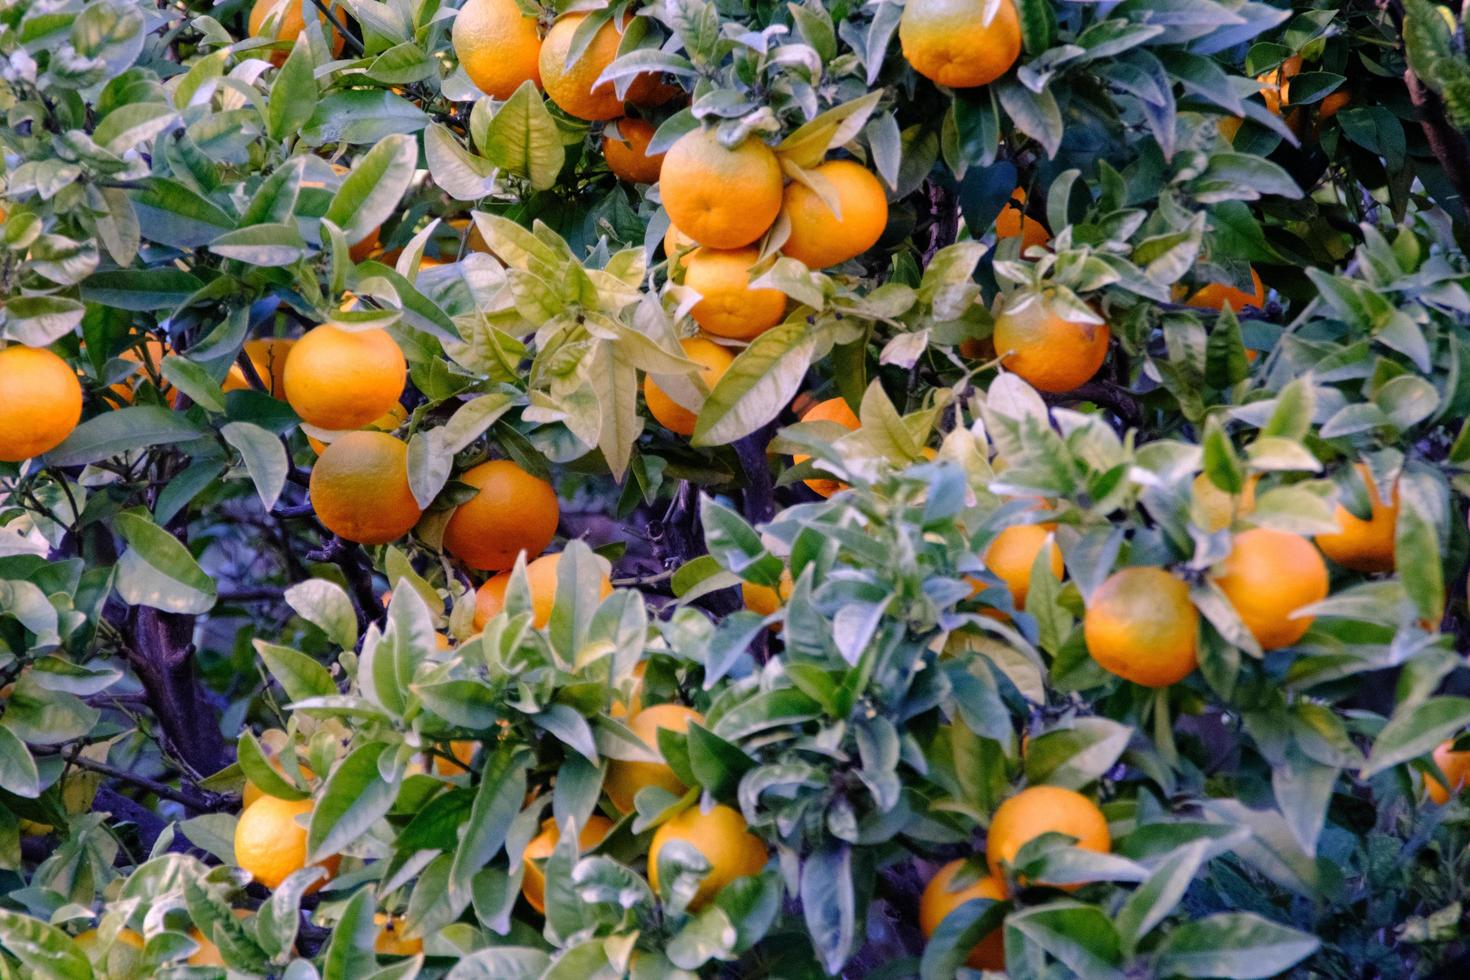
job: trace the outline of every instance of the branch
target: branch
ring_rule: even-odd
[[[1085,383],[1069,392],[1057,394],[1042,393],[1043,400],[1050,406],[1078,404],[1084,402],[1092,402],[1110,410],[1129,428],[1140,428],[1143,422],[1143,412],[1140,403],[1132,393],[1111,382],[1094,380]]]
[[[746,518],[756,524],[763,524],[771,520],[775,513],[774,485],[766,452],[774,430],[774,424],[768,424],[755,432],[736,441],[734,447],[746,477],[746,484],[742,492],[742,509]]]
[[[958,234],[960,214],[955,192],[944,184],[930,180],[925,182],[924,189],[928,201],[931,220],[929,228],[929,242],[923,252],[922,265],[926,268],[939,250],[955,242]]]
[[[111,779],[131,785],[160,797],[180,804],[198,813],[219,812],[234,809],[238,804],[238,797],[230,795],[196,792],[183,788],[176,788],[160,781],[95,760],[79,754],[79,746],[62,754],[67,762],[79,768],[103,774]]]

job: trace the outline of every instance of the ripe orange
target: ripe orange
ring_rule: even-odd
[[[506,100],[527,80],[541,86],[539,59],[542,43],[535,18],[524,15],[514,0],[466,0],[455,18],[451,38],[456,57],[470,79],[481,90],[495,99]]]
[[[1012,0],[1002,0],[992,20],[984,24],[986,0],[910,0],[904,7],[899,26],[899,34],[903,55],[915,71],[942,85],[953,88],[966,88],[988,84],[1006,73],[1019,57],[1021,50],[1021,34],[1018,14]]]
[[[994,223],[997,239],[1021,238],[1022,253],[1033,246],[1045,246],[1050,240],[1049,231],[1043,223],[1029,216],[1025,210],[1027,195],[1025,189],[1017,188],[1013,191],[1010,201],[1001,211]]]
[[[558,19],[547,34],[539,55],[539,70],[546,94],[571,116],[590,121],[613,119],[623,114],[623,103],[616,93],[614,83],[608,81],[594,87],[596,80],[616,57],[623,31],[611,20],[604,23],[574,64],[568,67],[566,62],[576,30],[587,13],[572,13]]]
[[[999,577],[1008,588],[1017,609],[1024,609],[1029,589],[1032,568],[1042,548],[1046,544],[1054,526],[1049,524],[1012,525],[1004,529],[992,540],[983,557],[984,564]],[[1049,562],[1053,576],[1060,580],[1064,573],[1064,561],[1060,550],[1054,541],[1050,541]]]
[[[374,917],[374,922],[381,928],[374,941],[374,952],[379,955],[407,957],[417,955],[423,951],[423,938],[404,938],[402,934],[404,924],[402,916],[391,916],[378,912]]]
[[[789,569],[783,569],[778,586],[774,588],[742,580],[741,587],[742,597],[745,608],[762,616],[769,616],[779,610],[790,596],[794,587]]]
[[[560,515],[556,493],[551,484],[527,472],[509,460],[493,460],[478,465],[459,475],[458,480],[478,489],[478,493],[456,509],[444,528],[443,545],[449,553],[474,569],[499,571],[511,568],[520,552],[525,551],[529,557],[539,556],[554,539]]]
[[[263,796],[242,812],[235,829],[234,848],[237,865],[270,890],[275,889],[292,873],[306,867],[307,843],[307,829],[295,818],[312,813],[314,806],[313,800],[289,801]],[[307,890],[308,894],[319,889],[336,873],[341,858],[335,855],[320,863],[329,872],[326,878],[317,880]]]
[[[433,768],[436,775],[451,777],[468,773],[468,767],[471,763],[479,746],[479,742],[472,740],[454,740],[449,743],[450,753],[457,762],[445,758],[441,755],[435,754],[433,758]]]
[[[1303,60],[1300,55],[1292,55],[1285,59],[1277,68],[1258,75],[1256,81],[1263,86],[1262,95],[1268,110],[1277,115],[1281,116],[1283,104],[1289,102],[1289,80],[1300,72]]]
[[[139,344],[140,337],[132,336],[129,341],[133,344],[119,355],[120,359],[138,364],[136,368],[124,379],[108,387],[122,404],[131,404],[134,400],[137,386],[145,379],[155,384],[172,405],[177,402],[178,394],[161,376],[161,368],[164,358],[171,352],[162,342],[151,339],[142,340]]]
[[[950,913],[967,902],[978,899],[1004,901],[1009,897],[1003,880],[993,875],[979,878],[965,887],[956,889],[951,884],[957,873],[966,863],[964,859],[957,859],[942,866],[924,889],[919,906],[919,926],[925,937],[930,938]],[[971,951],[966,961],[967,965],[976,970],[1004,970],[1004,937],[1002,929],[997,929],[982,938]]]
[[[656,130],[654,126],[641,119],[625,117],[617,121],[617,138],[606,132],[603,137],[602,146],[605,159],[611,172],[622,180],[632,183],[654,183],[658,181],[665,154],[648,155],[647,149]]]
[[[1450,781],[1451,785],[1449,789],[1432,776],[1425,775],[1425,788],[1432,801],[1440,806],[1447,803],[1452,793],[1456,795],[1470,782],[1470,751],[1454,751],[1454,738],[1443,742],[1433,751],[1433,761]]]
[[[1292,645],[1305,634],[1314,619],[1310,616],[1291,618],[1297,610],[1324,599],[1328,593],[1328,573],[1322,558],[1309,541],[1292,533],[1258,527],[1237,535],[1231,552],[1216,569],[1215,582],[1229,599],[1243,622],[1265,651]]]
[[[304,9],[311,9],[321,24],[325,35],[329,38],[334,54],[342,53],[345,40],[328,18],[308,0],[255,0],[248,19],[248,32],[250,37],[265,37],[267,19],[274,17],[275,30],[269,35],[274,41],[288,41],[294,43],[305,28]],[[286,48],[265,53],[266,57],[278,67],[284,64],[290,50]],[[333,4],[329,4],[340,17],[342,12]]]
[[[284,397],[284,374],[287,357],[296,343],[295,339],[272,338],[246,341],[243,348],[260,382],[266,386],[266,393],[279,400]],[[221,389],[226,392],[237,390],[251,390],[254,386],[239,365],[231,365]]]
[[[670,431],[685,436],[693,435],[697,414],[677,402],[663,391],[649,375],[644,382],[644,394],[648,409],[653,418]],[[734,356],[726,349],[702,337],[693,337],[680,341],[684,355],[700,365],[699,376],[708,390],[712,390],[734,360]]]
[[[401,405],[395,403],[387,413],[362,428],[372,431],[392,433],[407,420],[407,412]],[[314,436],[307,434],[307,442],[319,457],[324,451],[329,443],[318,439]],[[336,433],[331,441],[335,441]]]
[[[666,763],[610,759],[603,788],[611,802],[622,812],[633,812],[636,794],[645,787],[658,786],[677,796],[684,794],[688,788]],[[663,729],[678,733],[686,733],[691,722],[702,722],[703,718],[698,712],[681,705],[669,703],[649,706],[628,719],[626,723],[630,730],[656,754],[661,755],[658,744],[657,731]]]
[[[1094,802],[1080,793],[1060,787],[1041,785],[1029,787],[1006,800],[995,811],[987,834],[987,860],[993,875],[1004,880],[1002,862],[1011,863],[1026,842],[1046,833],[1059,833],[1074,837],[1078,848],[1104,853],[1111,849],[1111,839],[1106,818]]]
[[[329,322],[311,329],[292,347],[284,369],[283,383],[286,399],[305,422],[329,430],[355,429],[374,421],[397,405],[405,387],[407,368],[403,353],[391,336],[380,328],[351,332]]]
[[[1317,545],[1328,558],[1346,568],[1365,573],[1392,572],[1395,567],[1395,540],[1399,501],[1399,490],[1396,482],[1390,493],[1391,503],[1384,502],[1368,468],[1359,462],[1357,469],[1369,492],[1371,511],[1369,520],[1360,519],[1340,503],[1335,507],[1334,514],[1339,529],[1336,533],[1318,534],[1315,539]]]
[[[648,864],[649,881],[656,894],[660,894],[658,863],[662,848],[672,841],[682,841],[701,853],[711,866],[688,907],[692,912],[702,908],[727,885],[739,878],[759,874],[767,863],[768,851],[764,842],[750,831],[739,811],[725,805],[716,805],[706,813],[694,804],[657,828],[650,846]]]
[[[13,345],[0,350],[0,461],[17,462],[40,455],[56,447],[70,435],[80,420],[83,396],[76,373],[64,359],[47,349]]]
[[[555,601],[557,586],[557,572],[561,553],[542,556],[527,564],[526,573],[531,596],[533,624],[538,629],[547,627]],[[493,576],[480,586],[476,593],[475,629],[481,629],[504,609],[505,595],[513,574],[508,571]],[[600,587],[600,598],[606,598],[612,591],[611,582],[603,575]]]
[[[775,288],[750,288],[750,271],[759,258],[759,250],[753,247],[728,250],[719,250],[700,247],[683,258],[684,284],[704,297],[691,309],[691,315],[704,330],[719,337],[748,341],[780,322],[785,313],[787,295]]]
[[[403,441],[385,433],[364,430],[345,433],[327,446],[312,470],[309,485],[311,503],[317,517],[326,528],[346,540],[369,545],[383,544],[403,536],[416,524],[423,513],[410,489],[406,470],[407,446]]]
[[[783,209],[790,222],[790,234],[781,251],[815,270],[839,264],[866,252],[878,241],[887,225],[888,205],[882,183],[868,170],[852,160],[833,160],[821,164],[811,171],[835,187],[839,203],[840,218],[812,189],[794,180],[784,190]]]
[[[801,417],[801,422],[814,422],[823,421],[836,423],[852,431],[856,431],[860,426],[860,420],[842,397],[835,397],[817,403]],[[829,497],[846,487],[845,483],[834,479],[817,477],[803,481],[809,488],[823,497]],[[795,454],[793,458],[793,464],[799,465],[812,457],[805,454]]]
[[[552,855],[560,839],[560,828],[555,819],[547,819],[542,824],[540,833],[530,841],[523,852],[524,872],[522,880],[522,893],[528,903],[538,912],[545,913],[545,874],[540,864]],[[579,851],[586,851],[596,847],[607,835],[613,826],[613,822],[602,816],[594,814],[588,818],[578,835]]]
[[[1187,583],[1159,567],[1130,567],[1114,573],[1093,593],[1084,617],[1084,635],[1089,653],[1104,669],[1145,687],[1165,687],[1186,678],[1197,666],[1198,613],[1191,602]]]
[[[780,212],[783,199],[783,175],[775,153],[758,138],[748,138],[731,150],[719,143],[714,128],[700,128],[681,136],[667,152],[661,173],[660,196],[671,221],[684,233],[703,246],[731,249],[754,243],[768,230]]]
[[[1204,518],[1203,528],[1211,533],[1226,529],[1232,525],[1237,518],[1245,516],[1253,512],[1255,505],[1256,488],[1260,478],[1259,474],[1253,474],[1247,478],[1240,493],[1233,496],[1217,487],[1207,474],[1203,472],[1196,476],[1192,484],[1193,492]]]
[[[1317,113],[1317,124],[1319,125],[1329,119],[1352,102],[1352,94],[1346,90],[1340,89],[1331,93],[1322,99],[1318,106]]]
[[[1092,378],[1106,358],[1111,332],[1106,324],[1079,323],[1065,319],[1056,313],[1043,297],[1035,297],[1019,308],[1012,307],[996,318],[992,341],[1005,367],[1041,391],[1057,393],[1071,391]]]
[[[1250,272],[1254,292],[1248,293],[1232,285],[1224,283],[1211,283],[1197,290],[1188,300],[1188,305],[1193,307],[1217,310],[1222,310],[1227,307],[1238,314],[1245,307],[1263,308],[1266,302],[1267,294],[1264,285],[1253,267]]]

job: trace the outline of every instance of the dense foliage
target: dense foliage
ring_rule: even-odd
[[[366,978],[952,976],[982,967],[1018,977],[1411,977],[1464,969],[1470,762],[1470,531],[1470,71],[1462,13],[1424,0],[1127,0],[1109,5],[1022,0],[572,2],[396,0],[0,0],[0,976]]]

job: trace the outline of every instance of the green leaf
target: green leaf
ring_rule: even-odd
[[[1120,941],[1114,925],[1100,908],[1069,901],[1058,901],[1036,908],[1014,912],[1006,918],[1006,961],[1025,962],[1017,937],[1021,937],[1057,959],[1076,975],[1101,980],[1121,980],[1123,974],[1118,968],[1120,961]]]
[[[8,909],[0,909],[0,945],[20,962],[36,980],[91,980],[95,975],[87,957],[68,935],[55,927]]]
[[[1026,754],[1025,765],[1028,783],[1056,785],[1071,789],[1079,789],[1095,781],[1114,766],[1135,733],[1131,727],[1100,717],[1075,719],[1066,727],[1054,729],[1032,739]]]
[[[273,140],[280,141],[301,130],[316,109],[318,94],[309,45],[296,44],[282,65],[270,87],[266,118],[267,135]]]
[[[140,189],[132,192],[131,198],[146,240],[182,249],[202,247],[236,226],[231,215],[184,184],[161,177],[153,177]]]
[[[45,347],[72,332],[81,322],[86,307],[76,300],[61,296],[18,296],[9,300],[5,310],[5,335],[30,347]],[[97,277],[91,276],[85,281],[89,283]]]
[[[268,796],[290,801],[309,799],[310,793],[299,788],[272,765],[271,761],[251,731],[245,728],[237,742],[237,761],[247,780]]]
[[[296,225],[292,224],[260,224],[235,230],[222,235],[210,242],[209,249],[219,255],[255,266],[274,267],[291,265],[307,254],[307,246]]]
[[[1179,848],[1158,864],[1151,876],[1129,896],[1117,914],[1115,921],[1125,951],[1132,952],[1142,939],[1172,913],[1184,896],[1198,871],[1211,852],[1212,841],[1198,840]]]
[[[163,102],[136,102],[120,106],[107,114],[96,126],[91,136],[97,144],[114,153],[143,149],[160,133],[177,123],[178,115],[172,107]]]
[[[739,354],[708,396],[697,418],[691,443],[696,446],[727,445],[755,431],[779,415],[795,396],[816,352],[816,341],[808,324],[802,320],[779,325],[763,333]]]
[[[1368,761],[1360,776],[1365,780],[1391,767],[1428,754],[1442,742],[1452,737],[1470,725],[1470,698],[1443,696],[1421,702],[1401,705],[1375,739]]]
[[[39,773],[34,759],[25,743],[6,727],[0,726],[0,784],[8,792],[24,798],[34,799],[40,795]]]
[[[290,468],[290,461],[282,441],[267,430],[248,422],[232,422],[223,426],[220,431],[223,438],[239,452],[264,508],[268,512],[273,509],[284,487]]]
[[[327,668],[314,659],[297,650],[256,639],[254,643],[256,651],[271,674],[281,686],[291,701],[302,701],[315,697],[335,695],[339,691]]]
[[[346,902],[333,929],[323,963],[322,980],[356,980],[370,976],[377,967],[377,958],[373,946],[381,927],[375,922],[375,894],[372,888],[361,888]]]
[[[333,643],[346,650],[354,649],[357,642],[357,620],[351,601],[342,587],[327,579],[312,579],[287,588],[283,598],[302,617],[322,630]]]
[[[364,239],[397,211],[400,201],[412,182],[417,161],[417,141],[411,136],[397,134],[387,136],[356,161],[333,197],[324,218],[340,228],[349,244],[356,244]]]
[[[217,590],[214,580],[204,572],[187,548],[166,530],[153,522],[145,510],[129,510],[117,514],[114,519],[115,525],[129,547],[117,564],[116,590],[129,605],[145,605],[171,612],[198,615],[209,611],[216,604]]]
[[[335,92],[320,100],[301,133],[302,138],[308,145],[319,146],[334,142],[357,144],[376,144],[393,135],[417,133],[428,125],[430,116],[411,102],[384,89],[363,88]]]
[[[308,863],[313,864],[339,853],[364,835],[392,806],[398,790],[397,782],[386,782],[380,770],[380,758],[387,748],[383,743],[372,742],[355,747],[328,776],[311,817],[308,829]]]
[[[206,435],[206,430],[196,425],[183,415],[159,406],[132,406],[102,413],[80,424],[63,443],[45,455],[52,465],[65,467],[78,466],[95,462],[131,451],[157,445],[190,441]]]
[[[802,864],[800,890],[807,931],[819,957],[829,974],[836,975],[856,950],[858,935],[858,902],[851,847],[844,843],[832,842],[808,855]]]
[[[426,161],[435,184],[453,199],[464,201],[475,201],[487,196],[494,190],[496,166],[491,161],[470,153],[446,127],[436,123],[426,130],[424,140]]]
[[[490,162],[503,169],[527,178],[534,190],[546,190],[554,185],[565,161],[565,149],[557,126],[535,85],[529,81],[523,83],[499,109],[489,123],[481,151]]]
[[[1010,78],[1004,78],[991,86],[1005,112],[1017,129],[1038,142],[1045,151],[1048,158],[1054,158],[1059,150],[1064,132],[1064,125],[1060,109],[1055,97],[1048,88],[1037,94]]]
[[[1321,944],[1316,937],[1275,923],[1249,912],[1218,914],[1181,924],[1168,935],[1159,951],[1158,970],[1163,975],[1251,980],[1271,977],[1284,973],[1317,951]]]

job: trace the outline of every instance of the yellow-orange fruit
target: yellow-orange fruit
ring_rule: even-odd
[[[287,801],[267,796],[263,796],[242,812],[237,823],[234,838],[236,864],[268,889],[276,889],[292,873],[307,866],[307,828],[296,821],[297,817],[309,814],[315,809],[313,800]],[[320,878],[307,889],[308,894],[319,889],[336,873],[341,858],[334,855],[320,863],[328,873],[325,878]]]
[[[527,902],[538,912],[545,913],[545,876],[541,863],[552,855],[560,839],[560,828],[553,818],[543,822],[540,833],[529,842],[523,853],[524,870],[521,891]],[[613,823],[605,817],[594,814],[588,818],[578,834],[579,849],[584,852],[592,849],[602,842],[613,827]]]
[[[43,454],[63,442],[76,427],[81,415],[83,395],[76,373],[65,360],[47,349],[13,345],[0,350],[0,461],[17,462]]]
[[[302,419],[313,426],[335,431],[359,428],[378,419],[398,404],[406,383],[407,365],[400,347],[386,331],[378,328],[351,332],[328,322],[311,329],[292,347],[285,365],[283,385],[287,401]]]
[[[684,794],[688,788],[666,763],[610,759],[603,788],[612,804],[624,812],[633,812],[636,794],[645,787],[658,786],[677,796]],[[661,757],[657,735],[659,728],[685,734],[691,722],[702,722],[702,715],[692,709],[676,704],[660,704],[647,707],[627,720],[626,725],[648,748]]]
[[[693,318],[707,332],[719,337],[741,340],[751,340],[781,321],[785,313],[787,298],[779,289],[753,288],[749,285],[751,270],[759,258],[759,250],[753,247],[730,250],[719,250],[700,247],[683,258],[684,284],[703,297],[690,311]]]
[[[449,743],[449,750],[455,762],[437,754],[433,755],[432,760],[433,769],[437,775],[451,777],[467,773],[480,743],[472,740],[454,740]]]
[[[1094,802],[1080,793],[1060,787],[1042,785],[1029,787],[1006,800],[995,810],[987,836],[987,860],[993,876],[1004,879],[1002,863],[1011,864],[1023,845],[1044,833],[1059,833],[1076,838],[1076,848],[1103,853],[1110,851],[1111,839],[1106,818]]]
[[[919,907],[919,926],[925,937],[930,938],[945,918],[958,907],[970,901],[981,899],[1004,901],[1009,897],[1003,880],[993,875],[984,876],[961,888],[953,888],[952,881],[965,863],[965,859],[957,859],[944,865],[927,884],[921,896]],[[980,939],[965,961],[972,969],[997,971],[1004,970],[1004,937],[1002,929],[997,929]]]
[[[742,600],[745,608],[762,616],[772,615],[780,609],[791,595],[794,585],[789,569],[782,569],[778,587],[770,587],[747,581],[741,581]]]
[[[801,422],[833,422],[855,432],[860,426],[860,420],[842,397],[835,397],[818,403],[808,410],[801,418]],[[845,483],[834,479],[819,477],[803,481],[809,488],[823,497],[829,497],[846,487]],[[798,466],[812,457],[805,454],[795,454],[792,463]]]
[[[644,379],[644,394],[648,409],[653,418],[670,431],[685,436],[693,435],[697,414],[677,402],[660,388],[650,375]],[[735,358],[728,350],[702,337],[693,337],[682,340],[681,344],[685,357],[700,364],[699,376],[708,390],[713,390]]]
[[[1232,285],[1223,283],[1210,283],[1196,291],[1188,300],[1188,306],[1217,310],[1222,310],[1227,307],[1237,313],[1246,307],[1261,308],[1265,306],[1267,296],[1265,287],[1256,271],[1252,268],[1250,274],[1254,291],[1248,293]]]
[[[1427,794],[1434,803],[1441,805],[1447,803],[1452,794],[1458,794],[1470,781],[1470,751],[1454,751],[1454,738],[1441,743],[1433,752],[1433,760],[1440,770],[1451,781],[1448,789],[1434,777],[1426,774],[1424,782]]]
[[[559,504],[552,484],[527,472],[510,460],[493,460],[478,465],[458,476],[458,480],[480,491],[456,509],[444,528],[443,545],[449,553],[474,569],[500,571],[512,568],[518,554],[524,551],[529,558],[540,555],[553,540],[559,520]]]
[[[1021,238],[1022,253],[1033,246],[1045,246],[1050,240],[1049,231],[1043,223],[1029,216],[1025,210],[1027,195],[1025,189],[1017,188],[1013,191],[1010,202],[1001,210],[994,223],[995,231],[998,239]]]
[[[252,37],[269,37],[276,42],[295,42],[306,27],[304,11],[310,8],[318,20],[336,55],[342,52],[345,40],[324,14],[309,0],[255,0],[248,19],[248,34]],[[278,67],[284,63],[289,53],[289,48],[267,52],[266,57]],[[266,21],[274,15],[274,31],[266,35]],[[341,12],[333,4],[329,4],[340,16]]]
[[[1334,514],[1339,530],[1333,533],[1318,534],[1315,539],[1317,545],[1327,557],[1341,566],[1364,573],[1391,572],[1395,567],[1395,548],[1396,526],[1399,507],[1399,493],[1397,483],[1391,488],[1389,503],[1383,500],[1368,468],[1360,463],[1356,468],[1369,491],[1371,514],[1367,520],[1359,518],[1341,503],[1335,507]]]
[[[665,154],[647,154],[648,147],[656,129],[649,123],[641,119],[625,117],[617,121],[618,135],[604,134],[602,144],[604,157],[612,173],[621,179],[633,183],[654,183],[658,181]]]
[[[1009,590],[1016,609],[1023,609],[1028,595],[1032,568],[1055,525],[1048,524],[1012,525],[1004,529],[992,540],[983,557],[985,565],[1003,581]],[[1064,573],[1064,562],[1060,549],[1053,540],[1049,546],[1049,563],[1053,576],[1060,580]]]
[[[1299,610],[1327,597],[1329,585],[1326,566],[1316,548],[1306,539],[1291,533],[1272,529],[1258,528],[1236,535],[1230,555],[1216,568],[1215,582],[1231,602],[1241,620],[1264,650],[1273,650],[1296,643],[1308,630],[1313,620],[1311,616],[1293,616]]]
[[[623,114],[623,101],[617,97],[614,83],[593,84],[616,57],[623,31],[610,19],[603,24],[574,64],[568,67],[566,63],[573,37],[587,13],[572,13],[558,19],[546,36],[539,54],[539,70],[546,94],[568,114],[589,121],[610,120]]]
[[[345,433],[327,446],[312,469],[309,486],[312,506],[317,517],[326,528],[346,540],[369,545],[383,544],[403,536],[418,522],[423,513],[410,489],[407,474],[407,445],[400,440],[385,433],[364,430]]]
[[[836,192],[840,214],[834,213],[823,199],[803,183],[793,181],[785,187],[782,207],[790,223],[790,233],[782,248],[783,253],[802,262],[812,269],[820,269],[839,264],[866,252],[878,241],[887,225],[888,206],[883,186],[870,171],[852,160],[833,160],[821,164],[811,171],[816,177],[829,183]]]
[[[915,71],[942,85],[953,88],[965,88],[988,84],[1006,73],[1020,56],[1022,39],[1018,14],[1012,0],[1001,0],[992,21],[985,23],[986,0],[907,0],[898,27],[903,55]]]
[[[423,941],[420,937],[411,939],[403,937],[404,919],[400,916],[391,916],[378,912],[374,917],[375,924],[379,926],[379,931],[374,941],[374,952],[379,955],[406,957],[417,955],[423,951]]]
[[[1071,391],[1092,378],[1106,359],[1111,332],[1106,324],[1080,323],[1065,319],[1056,313],[1044,298],[1036,297],[1023,306],[1006,311],[996,318],[992,341],[1005,367],[1041,391],[1056,393]]]
[[[711,867],[688,906],[692,912],[703,907],[727,885],[739,878],[759,874],[767,863],[768,851],[764,842],[750,831],[739,811],[717,804],[706,813],[694,804],[656,829],[649,851],[649,881],[654,891],[661,896],[658,862],[663,848],[671,842],[680,841],[691,846],[705,857]]]
[[[1158,567],[1132,567],[1115,572],[1093,593],[1084,617],[1084,635],[1089,653],[1105,670],[1145,687],[1164,687],[1185,679],[1197,666],[1198,613],[1190,600],[1189,588],[1181,579]]]
[[[700,244],[714,248],[732,249],[751,244],[766,233],[779,214],[783,200],[783,174],[774,152],[757,138],[748,138],[731,150],[719,143],[714,129],[699,128],[680,137],[666,154],[659,184],[661,199],[672,222],[684,233]]]
[[[475,86],[495,99],[506,100],[527,80],[541,86],[539,61],[542,44],[536,19],[525,15],[514,0],[466,0],[456,16],[451,35],[452,44],[459,63]]]
[[[534,626],[540,630],[548,624],[554,606],[557,587],[557,572],[561,553],[542,556],[526,564],[526,574],[530,593]],[[505,597],[513,572],[507,571],[493,576],[480,586],[476,593],[475,629],[481,629],[504,609]],[[606,598],[612,591],[610,580],[604,575],[601,580],[599,598]]]
[[[1203,472],[1196,476],[1192,484],[1194,495],[1199,504],[1204,520],[1203,528],[1212,533],[1228,528],[1238,518],[1254,512],[1256,489],[1260,474],[1251,474],[1246,480],[1240,493],[1233,496],[1215,485],[1208,475]]]

